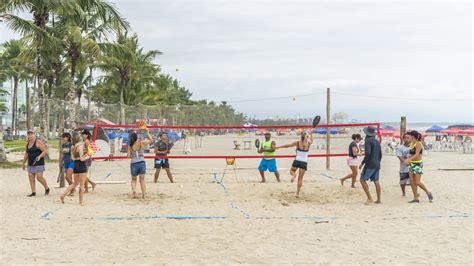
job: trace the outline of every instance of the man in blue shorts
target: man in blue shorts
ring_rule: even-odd
[[[258,151],[259,153],[263,153],[264,156],[269,156],[262,159],[258,168],[259,171],[262,179],[261,183],[265,183],[266,181],[264,172],[268,170],[270,172],[274,173],[276,178],[279,183],[280,181],[280,176],[277,167],[275,158],[271,157],[275,155],[276,147],[276,142],[271,140],[271,132],[267,132],[263,135],[265,136],[265,140],[261,145]]]
[[[365,155],[359,169],[363,168],[361,175],[360,181],[365,192],[367,196],[366,206],[373,203],[373,199],[372,199],[367,181],[369,180],[374,182],[376,190],[377,198],[378,199],[374,202],[378,204],[381,203],[381,189],[379,181],[380,164],[382,157],[381,147],[379,141],[375,138],[376,134],[376,127],[369,126],[363,130],[366,135],[365,142]]]

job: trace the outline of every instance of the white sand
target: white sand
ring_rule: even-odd
[[[239,183],[235,182],[231,172],[223,179],[226,190],[220,185],[213,182],[213,172],[222,173],[225,160],[171,160],[177,183],[171,185],[163,171],[158,184],[152,184],[152,160],[147,161],[149,198],[145,200],[130,199],[129,161],[97,162],[93,164],[93,179],[102,180],[111,171],[110,180],[127,180],[125,185],[99,185],[94,193],[86,194],[86,207],[79,207],[77,197],[66,199],[66,204],[60,204],[58,198],[63,189],[52,189],[51,196],[45,197],[41,185],[37,184],[38,197],[32,198],[25,197],[29,192],[27,174],[19,169],[1,170],[1,264],[26,263],[73,263],[77,264],[106,263],[146,264],[167,263],[179,264],[230,263],[347,263],[408,264],[419,263],[460,264],[472,265],[473,261],[473,171],[447,172],[437,168],[473,168],[474,156],[457,153],[432,153],[425,157],[425,172],[424,181],[436,199],[431,204],[423,194],[420,204],[407,204],[411,198],[411,189],[407,188],[408,196],[402,198],[398,184],[398,161],[395,156],[384,155],[381,181],[383,192],[381,205],[364,206],[365,197],[359,183],[357,189],[341,187],[339,183],[319,174],[326,173],[334,177],[341,177],[349,172],[344,158],[332,158],[332,171],[324,170],[324,158],[312,159],[306,176],[301,200],[294,198],[296,184],[289,183],[288,170],[291,159],[279,160],[283,183],[276,183],[272,175],[267,175],[268,184],[259,184],[260,178],[256,169],[259,160],[237,160]],[[232,136],[205,138],[203,150],[193,150],[193,154],[255,154],[255,150],[233,152]],[[157,216],[221,216],[226,218],[179,220],[161,219]],[[48,164],[46,175],[51,187],[56,186],[57,164]],[[348,143],[347,139],[335,140],[335,151],[343,151]],[[174,149],[176,154],[180,155],[181,144]],[[278,154],[292,154],[291,149]],[[107,217],[128,219],[106,220]]]

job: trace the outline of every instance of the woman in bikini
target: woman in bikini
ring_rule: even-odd
[[[432,202],[433,198],[432,194],[421,181],[421,177],[423,173],[423,168],[422,151],[423,153],[422,137],[420,133],[416,131],[412,131],[407,133],[409,137],[410,144],[409,149],[410,157],[405,160],[405,164],[409,166],[409,174],[410,182],[414,197],[413,201],[409,201],[409,203],[419,203],[419,195],[417,189],[419,187],[425,192],[430,202]]]
[[[90,170],[92,162],[91,158],[90,158],[86,161],[87,171],[86,176],[86,180],[85,193],[88,193],[88,184],[90,183],[92,187],[92,192],[94,192],[96,185],[96,183],[92,181],[87,177],[90,176]],[[88,129],[84,129],[82,132],[82,138],[84,145],[85,150],[87,151],[89,148],[91,140],[91,134]]]
[[[291,180],[292,183],[296,177],[296,173],[298,170],[298,179],[296,197],[299,198],[300,191],[303,184],[303,178],[307,169],[308,160],[309,154],[309,149],[313,142],[313,130],[309,135],[305,130],[301,135],[301,139],[292,143],[276,147],[276,149],[296,147],[296,156],[290,170]]]

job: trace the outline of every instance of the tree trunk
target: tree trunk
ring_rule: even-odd
[[[124,100],[123,89],[121,90],[120,99],[120,122],[121,124],[125,124],[125,115],[124,104]]]
[[[61,136],[64,132],[64,112],[60,112],[59,114],[58,123],[58,134],[60,135],[59,140],[59,147],[60,161],[62,160],[62,156],[63,156],[61,147],[62,143],[62,139]],[[60,187],[64,187],[65,185],[65,177],[64,173],[59,177],[60,183]],[[63,107],[62,110],[65,110],[64,102],[62,100],[60,106]],[[61,171],[63,167],[64,166],[60,164],[59,167],[59,171],[61,174]]]
[[[37,60],[36,64],[37,72],[37,80],[39,104],[40,122],[40,138],[41,140],[44,144],[47,151],[46,158],[49,158],[48,148],[48,144],[46,120],[46,102],[44,89],[43,82],[44,77],[43,76],[42,64],[41,59],[40,50],[38,47],[36,52]]]
[[[90,102],[91,104],[91,95],[90,95],[92,92],[92,74],[93,68],[91,67],[89,67],[89,86],[87,96],[87,101],[88,99],[87,106],[87,120],[90,121],[91,119]]]
[[[4,145],[3,134],[3,124],[2,117],[0,114],[0,163],[3,162],[7,162],[7,159]]]
[[[49,98],[45,98],[45,102],[46,120],[46,126],[45,133],[48,139],[51,137],[50,134],[50,129],[51,121],[50,114],[51,104],[51,100]]]
[[[74,80],[75,74],[76,62],[72,59],[71,65],[71,69],[70,80],[69,89],[67,94],[67,98],[69,113],[69,119],[71,122],[68,127],[70,129],[75,129],[77,126],[77,115],[75,102],[76,94]]]
[[[31,121],[31,116],[30,111],[31,113],[30,106],[30,89],[28,85],[28,80],[27,78],[25,82],[26,84],[26,124],[27,130],[32,128]]]
[[[18,77],[14,77],[13,80],[13,87],[12,106],[12,131],[13,135],[17,135],[17,129],[18,121],[17,114],[18,106],[17,108],[18,103],[17,101],[18,89],[18,85],[19,81]]]

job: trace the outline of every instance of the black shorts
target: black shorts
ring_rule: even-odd
[[[292,167],[295,168],[299,168],[305,170],[307,170],[307,162],[297,161],[299,160],[294,160],[292,164]]]
[[[75,160],[77,161],[74,161],[74,165],[73,172],[75,174],[87,173],[87,167],[85,162],[79,160]]]
[[[155,159],[154,164],[154,168],[158,169],[162,168],[165,169],[170,168],[169,161],[169,159]]]

